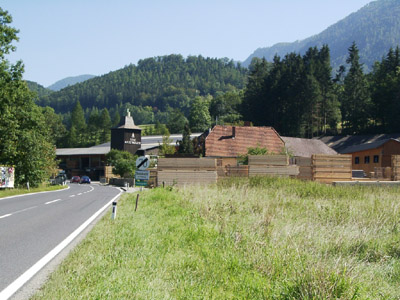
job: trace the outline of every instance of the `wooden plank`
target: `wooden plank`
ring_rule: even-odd
[[[313,164],[312,164],[314,167],[321,166],[321,167],[340,166],[351,168],[352,166],[352,162],[350,161],[337,162],[335,163],[324,161],[313,161]]]
[[[330,174],[324,173],[315,173],[317,174],[313,174],[313,178],[316,179],[334,179],[332,178],[341,179],[347,179],[351,180],[351,173],[350,175],[345,173],[334,173]]]
[[[295,159],[296,165],[301,166],[311,166],[312,162],[311,158],[307,157],[295,157]]]
[[[342,154],[344,155],[333,155],[317,154],[313,154],[312,157],[312,159],[331,160],[351,159],[350,160],[352,159],[352,155]]]
[[[340,173],[347,172],[351,173],[352,171],[352,169],[348,167],[340,166],[334,166],[330,167],[326,166],[319,166],[312,168],[313,170],[313,172],[320,172],[333,173],[338,172]]]
[[[255,165],[257,166],[249,166],[249,176],[260,175],[288,175],[295,176],[299,174],[299,167],[295,165],[287,166],[280,166],[282,167],[276,166],[261,166]]]
[[[196,158],[159,158],[158,161],[158,168],[161,169],[175,168],[176,169],[186,168],[209,169],[216,169],[216,165],[217,165],[216,159]]]
[[[285,166],[289,165],[289,160],[288,156],[284,155],[249,155],[249,165],[280,165]]]

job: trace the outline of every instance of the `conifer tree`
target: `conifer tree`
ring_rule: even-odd
[[[369,125],[371,104],[368,81],[363,72],[362,65],[359,61],[359,51],[354,41],[352,45],[349,49],[349,56],[346,61],[350,66],[349,71],[344,80],[344,89],[342,97],[342,111],[344,132],[351,134],[357,134],[365,132]]]

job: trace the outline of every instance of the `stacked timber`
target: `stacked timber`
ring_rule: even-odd
[[[392,179],[395,181],[399,181],[400,179],[400,155],[392,155],[392,163],[391,161],[392,167]]]
[[[289,157],[285,155],[249,155],[249,176],[275,176],[282,177],[297,176],[299,172],[299,168],[295,165],[289,165]]]
[[[231,177],[248,177],[249,175],[249,166],[247,165],[234,165],[236,166],[227,165],[226,168],[226,176]]]
[[[330,155],[316,154],[312,156],[313,180],[323,183],[331,183],[335,181],[352,181],[352,155]]]
[[[296,164],[299,168],[299,173],[297,177],[298,179],[305,180],[312,180],[312,161],[310,157],[295,157],[295,162]]]
[[[158,165],[157,180],[158,186],[165,184],[166,185],[175,185],[182,186],[188,184],[208,184],[217,182],[217,172],[216,159],[198,158],[160,158],[158,161]]]

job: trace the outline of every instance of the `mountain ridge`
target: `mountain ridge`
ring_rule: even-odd
[[[86,74],[82,75],[74,76],[67,77],[57,81],[51,85],[46,88],[49,89],[53,91],[58,91],[68,86],[72,86],[73,85],[96,77],[95,75]]]
[[[303,54],[311,47],[322,47],[325,43],[329,46],[331,53],[331,63],[334,70],[345,64],[349,48],[354,40],[360,50],[361,62],[365,64],[365,71],[371,71],[373,65],[376,61],[380,61],[389,48],[398,46],[400,42],[400,0],[377,0],[369,3],[357,11],[352,13],[343,19],[328,27],[318,34],[313,35],[305,39],[292,42],[286,42],[278,43],[270,47],[262,47],[257,49],[243,62],[243,66],[249,66],[253,57],[264,58],[270,62],[276,54],[282,57],[287,54],[293,52]]]

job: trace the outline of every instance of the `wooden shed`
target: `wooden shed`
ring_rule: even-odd
[[[400,155],[400,140],[396,139],[387,139],[374,142],[357,145],[347,148],[341,151],[341,153],[346,154],[352,154],[352,166],[353,170],[363,170],[368,174],[375,171],[375,168],[382,168],[391,167],[391,163],[392,155]]]

